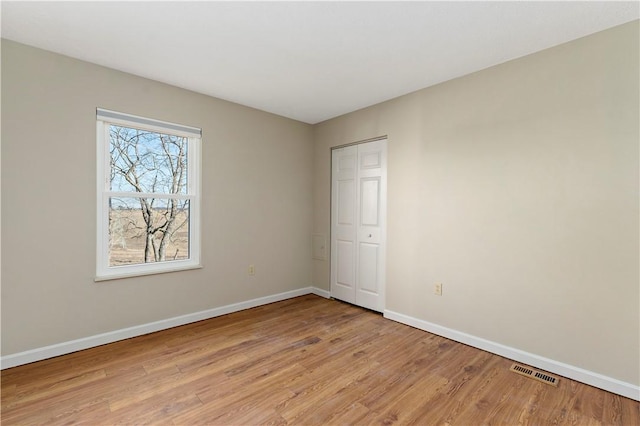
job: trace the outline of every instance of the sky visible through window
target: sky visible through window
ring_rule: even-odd
[[[111,182],[110,191],[117,191],[174,194],[186,194],[187,182],[187,138],[124,127],[110,125]]]

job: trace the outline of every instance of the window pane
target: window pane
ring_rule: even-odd
[[[116,266],[160,262],[189,259],[189,200],[181,200],[157,198],[109,198],[109,266]]]
[[[187,158],[188,138],[119,126],[109,125],[110,141],[110,190],[118,192],[138,192],[172,194],[187,194]]]

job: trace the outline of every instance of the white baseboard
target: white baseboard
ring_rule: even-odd
[[[308,287],[250,300],[207,310],[140,325],[87,337],[5,356],[0,357],[0,369],[5,369],[58,356],[122,340],[167,329],[251,308],[308,294],[314,294],[329,298],[329,292],[313,287]]]
[[[638,401],[640,401],[640,386],[628,383],[571,365],[533,354],[442,326],[385,309],[384,317],[467,345],[489,352],[553,373]]]
[[[0,358],[0,369],[5,369],[110,343],[150,333],[239,311],[308,294],[315,294],[321,297],[330,298],[330,292],[315,287],[304,288],[250,300],[194,313],[87,337],[5,356]],[[389,319],[457,341],[507,358],[621,395],[635,400],[640,401],[640,387],[629,383],[533,354],[432,323],[385,309],[384,316]]]
[[[311,287],[311,293],[328,299],[331,298],[330,292],[326,290],[321,289],[316,287]]]

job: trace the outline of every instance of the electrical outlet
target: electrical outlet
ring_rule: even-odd
[[[255,275],[255,269],[254,264],[253,266],[252,264],[248,266],[248,274],[251,275]]]
[[[442,296],[442,283],[435,283],[434,288],[434,294],[440,296]]]

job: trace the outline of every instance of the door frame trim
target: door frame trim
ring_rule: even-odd
[[[379,136],[363,140],[361,140],[340,145],[330,147],[330,152],[334,150],[343,148],[351,146],[363,144],[367,143],[386,139],[389,140],[388,135],[382,135],[380,136]],[[330,166],[332,165],[332,161],[330,161]]]

